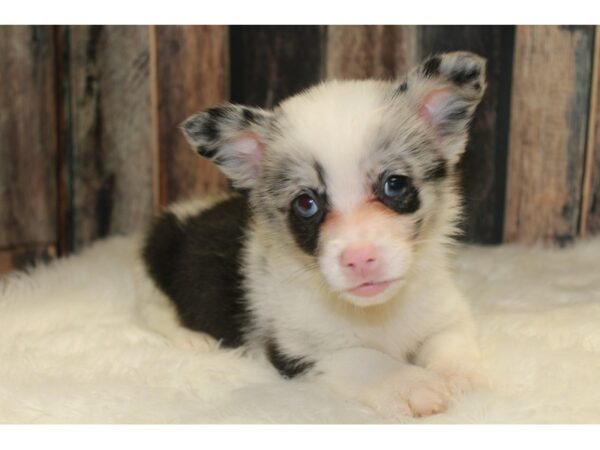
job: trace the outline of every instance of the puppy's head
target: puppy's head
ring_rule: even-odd
[[[469,123],[485,89],[485,60],[471,53],[458,52],[432,56],[398,82],[359,81],[327,82],[286,100],[272,111],[229,104],[196,114],[185,121],[181,128],[196,152],[218,164],[235,188],[248,191],[257,226],[268,230],[277,248],[303,259],[323,277],[329,289],[355,305],[366,306],[385,302],[401,287],[409,272],[420,243],[442,241],[451,233],[458,213],[458,203],[454,187],[455,166],[465,148]]]

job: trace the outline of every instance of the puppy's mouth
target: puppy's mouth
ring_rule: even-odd
[[[355,296],[365,298],[374,297],[388,289],[391,284],[400,279],[398,278],[394,279],[379,281],[369,281],[347,290],[351,294]]]

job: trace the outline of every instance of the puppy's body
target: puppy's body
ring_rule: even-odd
[[[266,355],[283,376],[314,378],[391,416],[432,414],[445,408],[450,392],[467,388],[479,378],[479,354],[467,305],[453,283],[447,267],[447,247],[460,211],[454,169],[465,145],[467,125],[484,89],[483,61],[472,54],[458,53],[431,58],[409,74],[404,82],[329,82],[283,102],[273,113],[229,104],[191,117],[183,127],[187,137],[200,154],[213,160],[245,195],[232,197],[194,215],[171,212],[158,219],[147,240],[144,255],[151,276],[176,305],[183,325],[212,335],[224,345],[240,346]]]

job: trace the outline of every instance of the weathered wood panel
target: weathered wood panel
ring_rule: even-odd
[[[589,102],[594,29],[590,26],[563,27],[551,26],[518,26],[516,34],[510,130],[510,144],[508,168],[505,237],[507,241],[535,242],[541,240],[565,243],[577,236],[580,212]]]
[[[72,153],[72,205],[73,247],[78,248],[92,240],[112,234],[128,233],[143,227],[153,214],[158,204],[158,183],[156,179],[158,152],[153,129],[149,59],[150,29],[146,26],[76,26],[70,28],[70,54]]]
[[[229,51],[227,26],[158,26],[154,28],[155,35],[157,71],[156,75],[158,126],[160,153],[160,196],[162,204],[199,194],[217,192],[227,189],[226,181],[216,167],[191,151],[178,126],[186,117],[198,111],[227,101],[229,93]]]
[[[580,225],[580,234],[584,235],[600,233],[600,26],[595,26],[595,34],[594,57],[592,80],[591,84],[590,113],[588,120],[588,135],[587,150],[583,183],[582,202],[582,207]]]
[[[461,50],[474,51],[487,59],[487,91],[476,113],[471,129],[470,139],[460,165],[465,203],[465,215],[463,226],[466,241],[489,244],[502,242],[503,233],[508,134],[514,27],[506,26],[424,26],[419,29],[420,58],[424,58],[433,53]]]
[[[515,43],[515,27],[490,26],[290,26],[28,27],[0,27],[0,271],[44,255],[76,249],[96,238],[140,229],[160,204],[226,188],[220,172],[190,151],[176,125],[194,111],[228,100],[229,87],[233,101],[267,107],[325,78],[394,78],[432,52],[469,49],[488,57],[488,92],[477,113],[470,142],[462,166],[467,204],[466,237],[469,241],[495,243],[501,240],[531,242],[542,240],[565,242],[579,234],[600,233],[600,37],[593,27],[518,26]]]
[[[382,25],[370,26],[346,26],[334,25],[327,28],[326,61],[326,78],[353,79],[378,78],[387,79],[394,78],[407,72],[412,66],[418,62],[418,26],[386,26]]]
[[[0,26],[0,248],[13,247],[20,245],[46,245],[56,241],[56,158],[57,152],[56,137],[55,80],[53,29],[49,26]]]
[[[324,75],[325,39],[327,26],[231,26],[230,30],[231,60],[231,99],[235,102],[269,108],[277,104],[280,100],[322,80]]]
[[[588,211],[585,221],[586,224],[584,234],[600,234],[600,143],[598,143],[598,139],[596,136],[596,143],[594,157],[592,160],[593,167],[592,178],[592,182],[590,185],[590,194],[585,205]],[[597,127],[597,133],[600,131]]]
[[[71,174],[71,168],[70,159],[72,155],[72,136],[70,126],[70,82],[69,59],[69,26],[54,26],[54,33],[56,80],[57,144],[57,156],[56,161],[57,169],[56,190],[57,194],[56,211],[57,237],[56,249],[59,255],[68,254],[71,250],[70,246],[71,242],[70,236],[72,229],[71,221],[72,217],[71,210],[72,191],[70,182]]]

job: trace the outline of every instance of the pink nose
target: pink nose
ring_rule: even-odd
[[[368,277],[374,275],[378,270],[380,266],[380,256],[375,246],[371,245],[349,246],[341,253],[340,260],[342,267],[351,273],[356,276]]]

